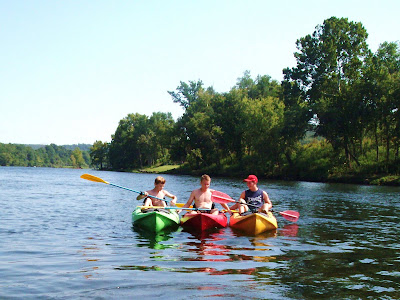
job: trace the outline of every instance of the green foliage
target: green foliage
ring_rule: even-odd
[[[325,140],[321,140],[314,139],[310,143],[299,145],[294,160],[295,164],[286,170],[287,177],[295,178],[301,180],[323,181],[327,180],[333,167],[339,163],[339,158],[333,156],[334,152],[331,145]]]
[[[366,119],[365,113],[366,109],[363,104],[363,97],[360,91],[361,87],[364,62],[369,53],[366,41],[368,35],[361,23],[350,22],[345,18],[340,19],[333,17],[324,21],[323,25],[317,27],[314,33],[298,40],[297,47],[299,51],[295,55],[298,64],[294,69],[285,69],[285,79],[296,84],[303,93],[303,101],[308,104],[317,121],[316,132],[327,139],[336,150],[344,150],[349,164],[354,161],[358,164],[359,150],[354,145],[362,140]]]
[[[72,164],[74,168],[83,168],[85,165],[85,161],[83,157],[82,151],[77,147],[72,151],[71,158]]]
[[[103,169],[107,167],[108,163],[108,143],[100,141],[96,141],[90,149],[90,157],[92,162],[92,166],[99,169]]]
[[[167,114],[159,112],[153,114],[149,119],[146,115],[134,114],[128,114],[128,116],[120,121],[117,129],[108,148],[108,159],[111,169],[123,170],[141,168],[144,166],[151,166],[157,163],[167,163],[170,161],[169,156],[169,149],[171,142],[174,122],[170,113]]]
[[[183,115],[176,121],[157,114],[149,118],[141,115],[130,115],[120,122],[109,149],[110,165],[115,169],[129,169],[179,161],[182,172],[197,173],[206,171],[218,175],[236,174],[242,176],[252,173],[267,177],[322,181],[342,178],[360,181],[361,177],[367,177],[376,172],[400,172],[394,163],[398,161],[399,140],[398,111],[393,105],[387,112],[393,117],[385,119],[391,126],[382,127],[381,114],[372,114],[369,106],[379,107],[379,103],[373,101],[371,95],[380,89],[381,101],[391,97],[393,103],[399,91],[395,84],[399,74],[393,66],[392,89],[384,89],[376,84],[379,80],[374,72],[383,63],[373,57],[365,46],[366,33],[361,24],[349,22],[345,19],[331,18],[318,27],[315,33],[300,40],[301,52],[297,54],[298,67],[285,70],[285,79],[280,86],[268,76],[257,76],[254,80],[247,70],[228,93],[216,93],[212,87],[204,88],[202,82],[181,83],[176,92],[169,92],[173,101],[185,109]],[[386,48],[387,59],[397,56]],[[390,157],[389,162],[382,163],[383,156]],[[368,58],[375,63],[367,69]],[[391,147],[388,151],[384,141],[389,141]],[[368,82],[372,77],[374,84]]]
[[[205,87],[202,81],[181,82],[175,91],[169,91],[173,102],[185,109],[183,115],[174,122],[170,113],[153,113],[150,117],[139,114],[129,114],[121,120],[109,144],[97,140],[90,149],[90,153],[80,148],[67,149],[52,144],[38,149],[16,145],[0,145],[0,165],[53,166],[67,166],[82,167],[91,160],[94,167],[102,169],[126,170],[152,168],[176,162],[182,166],[182,172],[197,173],[206,171],[211,174],[244,176],[251,173],[266,177],[322,181],[342,179],[363,182],[368,177],[370,181],[382,182],[375,178],[384,175],[398,175],[400,171],[400,48],[399,43],[383,42],[375,54],[369,50],[366,42],[367,32],[361,23],[349,21],[345,18],[331,17],[316,27],[314,32],[297,40],[296,67],[284,69],[284,80],[280,84],[267,75],[259,75],[253,78],[247,70],[230,91],[218,94],[212,87]],[[394,178],[388,177],[383,182],[397,182]]]
[[[69,150],[62,146],[58,146],[54,144],[44,146],[35,150],[29,146],[13,144],[0,144],[0,165],[3,166],[44,167],[65,167],[84,168],[89,166],[90,162],[89,152],[85,151],[81,151],[78,147],[73,150]]]
[[[181,81],[179,86],[177,87],[176,92],[172,91],[167,92],[171,95],[174,103],[177,103],[185,109],[188,109],[193,103],[197,101],[199,92],[202,90],[203,83],[200,80],[196,82],[190,80],[188,85],[187,83]]]

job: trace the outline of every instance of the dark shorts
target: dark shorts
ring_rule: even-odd
[[[146,200],[150,198],[151,200],[151,197],[145,197],[143,200],[143,206],[145,204]],[[165,198],[164,197],[164,199],[165,199]]]
[[[215,209],[215,205],[216,204],[212,203],[212,206],[210,210],[197,210],[203,213],[211,213],[211,210],[214,209]],[[196,208],[195,204],[193,204],[193,208]]]
[[[249,206],[248,205],[249,211],[252,211],[250,212],[254,213],[258,212],[259,207]]]
[[[148,207],[150,208],[143,208],[140,210],[144,213],[146,213],[155,211],[169,213],[172,211],[166,209],[160,208],[154,208]]]

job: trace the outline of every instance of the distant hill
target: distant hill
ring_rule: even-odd
[[[81,151],[89,151],[90,149],[93,145],[91,144],[73,144],[71,145],[60,145],[63,147],[69,150],[73,150],[78,147]],[[39,144],[25,144],[25,146],[28,146],[35,150],[41,148],[43,148],[47,145]]]
[[[73,150],[78,147],[80,150],[85,151],[89,151],[90,149],[93,145],[91,144],[74,144],[70,145],[61,145],[64,147],[69,150]]]

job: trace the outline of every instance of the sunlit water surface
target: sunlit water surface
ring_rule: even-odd
[[[228,228],[218,231],[199,234],[178,230],[155,235],[135,230],[131,223],[131,212],[139,203],[136,199],[137,194],[105,184],[80,179],[81,174],[90,173],[110,182],[137,190],[151,189],[156,175],[61,169],[0,167],[0,299],[132,299],[137,297],[187,299],[193,298],[282,299],[341,299],[400,299],[400,240],[399,236],[400,188],[300,182],[261,181],[258,187],[267,190],[273,203],[279,226],[278,230],[253,237],[242,235]],[[166,175],[166,190],[178,196],[178,202],[186,202],[191,191],[199,186],[199,177]],[[222,191],[237,199],[246,186],[240,179],[212,178],[212,188]],[[298,223],[290,223],[277,213],[284,210],[297,210],[301,215]]]

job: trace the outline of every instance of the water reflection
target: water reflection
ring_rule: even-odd
[[[188,251],[195,254],[195,256],[185,260],[190,261],[217,261],[221,262],[231,260],[227,256],[229,252],[229,248],[221,242],[226,240],[226,228],[222,229],[217,229],[210,231],[193,231],[189,232],[191,236],[189,239],[189,242],[185,243],[185,247],[187,247]]]
[[[87,266],[86,266],[79,271],[84,274],[84,278],[89,280],[93,278],[94,274],[96,274],[96,273],[99,268],[100,255],[99,252],[101,251],[101,247],[99,247],[98,242],[97,243],[98,238],[90,237],[87,238],[87,243],[81,247],[83,248],[77,252],[83,256],[86,262],[88,262]],[[93,266],[94,262],[96,264]]]
[[[276,230],[265,232],[256,236],[248,236],[240,232],[235,232],[230,228],[226,228],[212,233],[192,233],[188,241],[182,245],[182,250],[191,253],[190,257],[180,257],[180,261],[203,262],[239,262],[243,261],[266,262],[275,260],[275,257],[270,255],[270,251],[273,246],[269,242],[278,235]],[[220,271],[226,274],[248,274],[251,270],[238,268]],[[202,269],[202,272],[209,272],[216,275],[214,268],[207,267]],[[235,244],[231,244],[232,239],[240,239],[240,243]],[[251,272],[255,271],[252,268]]]
[[[137,247],[147,247],[153,249],[159,250],[174,247],[177,245],[162,243],[169,240],[173,237],[173,233],[182,230],[179,228],[173,228],[165,229],[157,233],[144,230],[133,226],[132,229],[137,235]]]
[[[279,229],[279,234],[282,236],[291,237],[295,237],[297,236],[299,227],[298,224],[285,224],[283,228]]]
[[[271,230],[263,232],[254,236],[255,235],[250,235],[242,231],[232,228],[231,227],[232,233],[233,231],[234,236],[241,237],[249,237],[250,241],[252,238],[253,237],[255,237],[259,239],[263,238],[264,239],[274,237],[276,237],[277,231],[276,229]]]

